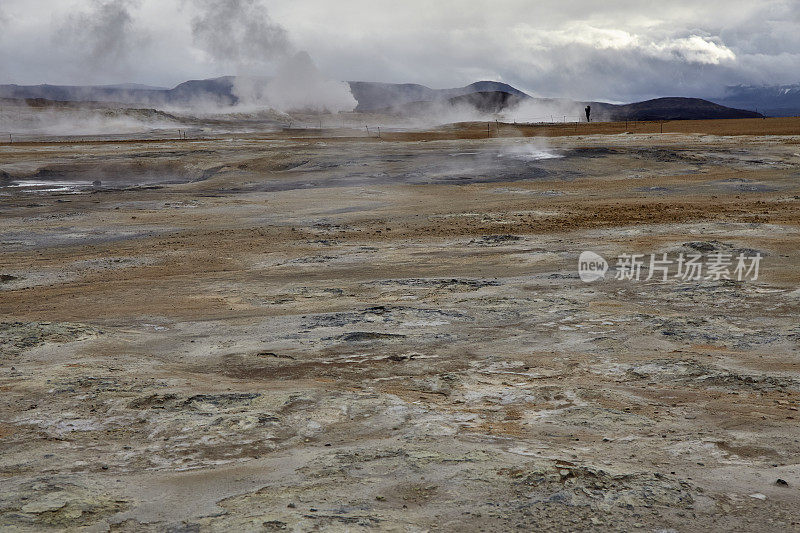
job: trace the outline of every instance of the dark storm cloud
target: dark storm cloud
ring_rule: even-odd
[[[67,83],[136,81],[169,86],[185,79],[236,73],[242,66],[257,65],[259,72],[292,46],[307,51],[321,69],[341,79],[352,79],[422,83],[437,87],[455,86],[481,79],[503,80],[540,95],[625,100],[661,95],[714,95],[733,84],[779,84],[800,82],[800,3],[796,0],[635,0],[537,0],[454,0],[426,1],[352,0],[339,2],[304,0],[141,0],[137,2],[88,0],[2,0],[7,22],[0,36],[0,73],[5,81]]]

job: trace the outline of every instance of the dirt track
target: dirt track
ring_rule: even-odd
[[[800,119],[668,123],[663,136],[643,129],[623,135],[618,124],[581,125],[578,136],[561,126],[534,129],[501,124],[498,138],[479,139],[481,124],[428,132],[385,132],[382,139],[359,139],[343,131],[325,138],[278,133],[180,142],[29,143],[0,146],[1,193],[0,256],[0,528],[93,527],[120,530],[486,530],[788,530],[799,527],[800,290]],[[764,258],[758,281],[581,282],[577,272],[578,255],[589,249],[611,260],[624,253],[761,253]],[[7,187],[12,181],[79,182],[91,167],[101,185]]]

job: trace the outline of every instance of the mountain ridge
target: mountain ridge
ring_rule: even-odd
[[[556,109],[555,117],[567,113],[571,120],[581,114],[585,105],[593,106],[593,116],[601,120],[670,120],[724,118],[755,118],[763,115],[750,111],[746,105],[734,107],[724,103],[692,98],[669,97],[622,105],[599,102],[583,102],[554,98],[535,98],[506,83],[483,80],[462,87],[437,89],[414,83],[400,84],[358,81],[347,82],[357,103],[356,112],[369,112],[422,114],[430,111],[434,105],[445,104],[470,108],[482,113],[493,114],[516,108],[526,102]],[[216,78],[188,80],[170,89],[130,84],[95,86],[63,86],[46,84],[27,86],[13,84],[0,86],[0,98],[31,99],[78,102],[101,102],[155,106],[190,106],[199,103],[230,107],[240,102],[234,92],[235,76],[224,76]],[[796,95],[800,110],[800,84],[780,93],[793,102]],[[747,90],[741,88],[728,100],[734,104],[749,96]]]
[[[711,100],[722,105],[737,107],[756,110],[768,116],[781,117],[800,116],[800,84],[790,84],[788,85],[742,85],[730,86],[726,88],[725,95],[719,98],[712,98]]]

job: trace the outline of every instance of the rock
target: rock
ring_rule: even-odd
[[[758,493],[753,493],[755,494],[750,494],[750,497],[755,499],[762,500],[766,500],[766,496],[764,494]]]
[[[358,331],[342,335],[340,339],[346,342],[367,342],[379,340],[388,340],[405,338],[405,335],[398,334],[394,334]]]
[[[62,508],[66,506],[67,500],[64,495],[56,494],[50,494],[52,495],[47,495],[40,499],[28,503],[21,508],[22,512],[38,514],[50,511],[54,511]]]
[[[776,480],[775,484],[779,486],[787,486],[789,485],[787,481],[784,480],[779,478],[779,479]]]
[[[278,354],[274,352],[266,351],[262,351],[257,354],[258,357],[269,357],[283,359],[295,360],[295,357],[291,356],[287,354]]]

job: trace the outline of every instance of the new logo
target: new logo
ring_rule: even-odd
[[[581,280],[587,283],[590,283],[604,279],[609,267],[607,261],[601,256],[593,252],[587,251],[580,254],[578,271]]]

